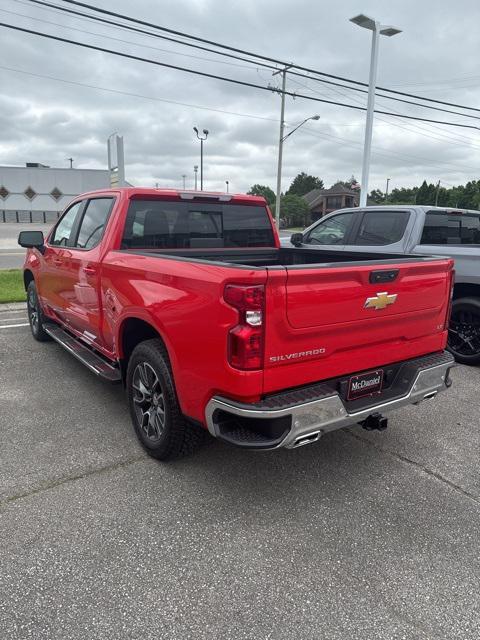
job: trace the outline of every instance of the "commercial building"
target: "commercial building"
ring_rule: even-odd
[[[339,183],[328,189],[315,189],[311,191],[303,196],[309,207],[311,220],[313,222],[325,215],[337,209],[353,207],[359,205],[359,200],[360,194],[358,189],[351,189]]]
[[[109,170],[66,168],[53,168],[37,163],[27,163],[25,167],[17,166],[0,166],[0,222],[17,221],[49,222],[55,219],[58,215],[73,198],[81,193],[110,186],[110,174]]]

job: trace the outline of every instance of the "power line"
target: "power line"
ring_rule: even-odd
[[[147,95],[94,85],[43,74],[35,73],[6,66],[0,65],[0,69],[6,70],[12,72],[39,78],[51,80],[71,85],[132,97],[139,98],[171,104],[215,112],[223,114],[257,119],[270,122],[279,123],[278,119],[253,114],[249,114],[231,111],[189,103],[182,102]]]
[[[390,151],[383,148],[379,151],[377,147],[372,147],[372,152],[374,155],[387,156],[385,157],[392,156],[416,160],[423,162],[427,162],[431,165],[435,165],[443,169],[442,165],[450,167],[456,171],[463,170],[478,171],[474,167],[458,166],[441,160],[433,161],[428,158]],[[330,139],[337,141],[341,141],[345,146],[351,146],[361,149],[363,145],[361,142],[355,142],[351,140],[330,134],[318,132],[307,126],[306,125],[303,129],[304,134],[319,138]]]
[[[340,106],[361,111],[366,111],[365,107],[310,96],[281,90],[271,87],[217,75],[150,59],[139,56],[73,40],[1,22],[0,26],[17,31],[27,33],[63,43],[72,44],[76,46],[109,54],[166,68],[182,71],[191,74],[218,80],[270,92],[274,92],[287,95],[294,98],[301,98],[316,102]],[[480,127],[460,123],[441,121],[414,116],[383,111],[379,110],[375,110],[376,113],[413,120],[442,124],[449,126],[479,130]]]
[[[292,67],[298,69],[326,77],[344,81],[361,86],[368,87],[367,83],[319,71],[259,54],[254,53],[210,40],[158,25],[122,14],[104,9],[76,0],[60,0],[65,3],[81,7],[103,14],[108,15],[162,31],[206,44],[238,53],[276,64]],[[480,109],[438,100],[387,88],[378,86],[377,89],[398,95],[419,99],[430,102],[480,112]],[[32,2],[38,2],[38,0],[29,0]]]
[[[198,41],[208,43],[214,46],[226,48],[231,51],[241,52],[251,57],[255,57],[272,62],[277,65],[289,66],[289,74],[323,83],[332,85],[358,92],[369,93],[366,89],[346,85],[292,71],[292,68],[301,69],[322,76],[341,80],[361,86],[368,87],[365,83],[321,72],[252,53],[181,32],[163,27],[114,12],[102,9],[73,0],[60,0],[67,3],[85,7],[104,14],[127,20]],[[202,46],[171,38],[123,24],[49,3],[44,0],[26,0],[35,4],[52,8],[88,19],[151,36],[164,39],[175,43],[200,49],[215,54],[225,56],[274,70],[278,69],[274,66],[221,51],[213,50]],[[470,118],[479,119],[479,117],[423,104],[388,95],[375,93],[379,96],[387,99],[397,101],[416,106]],[[426,98],[384,88],[378,86],[378,89],[427,101],[480,112],[480,109],[462,106]]]
[[[470,138],[457,134],[457,136],[452,136],[446,133],[443,129],[427,122],[425,126],[430,127],[433,131],[435,133],[447,140],[452,140],[459,144],[460,144],[474,148],[480,148],[472,142]],[[412,125],[418,132],[411,129],[407,126],[378,116],[377,119],[389,125],[433,139],[441,141],[441,138],[431,135],[430,136],[431,131],[427,132],[420,124],[412,123]],[[308,89],[316,94],[320,94],[319,91],[293,79],[291,80],[298,85]],[[345,94],[337,89],[328,89],[340,95],[345,96]],[[397,110],[391,107],[399,116],[401,114]],[[360,101],[352,97],[353,101],[360,103]],[[467,143],[463,141],[465,139]]]
[[[216,50],[173,38],[134,27],[130,25],[123,24],[102,18],[98,16],[82,13],[69,8],[59,6],[43,0],[25,0],[43,7],[53,9],[79,17],[85,20],[93,20],[111,26],[128,30],[155,38],[159,38],[173,43],[182,45],[235,59],[274,70],[278,70],[276,66],[253,60],[249,60],[244,57],[239,56],[229,53],[216,51]],[[20,0],[13,0],[17,2]]]
[[[150,49],[164,53],[171,54],[207,62],[211,62],[218,64],[227,65],[252,70],[256,68],[245,64],[241,64],[219,60],[215,60],[212,58],[206,58],[168,49],[161,48],[146,44],[131,41],[109,35],[94,32],[67,25],[63,25],[58,23],[0,8],[1,12],[32,20],[57,27],[62,27],[85,34],[116,41],[123,43]]]

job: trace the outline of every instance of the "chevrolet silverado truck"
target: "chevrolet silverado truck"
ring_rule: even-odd
[[[449,331],[448,348],[458,362],[471,365],[480,364],[480,211],[464,210],[425,206],[396,205],[392,206],[380,206],[339,210],[322,218],[300,234],[292,234],[291,243],[298,246],[330,251],[333,245],[337,250],[351,252],[391,252],[407,254],[429,254],[449,256],[455,259],[455,279],[452,309]]]
[[[125,385],[132,422],[141,443],[152,456],[165,461],[191,451],[207,432],[225,442],[252,449],[293,448],[317,441],[324,433],[360,422],[367,429],[384,429],[388,420],[383,414],[402,405],[421,402],[448,388],[453,359],[445,350],[453,275],[451,258],[371,253],[346,254],[335,249],[321,254],[312,249],[281,248],[271,214],[263,198],[243,195],[139,188],[124,188],[88,193],[75,198],[45,239],[40,231],[22,231],[18,243],[28,249],[23,269],[30,329],[36,340],[54,339],[100,378]]]

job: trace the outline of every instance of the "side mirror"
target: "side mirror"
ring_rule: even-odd
[[[20,231],[18,238],[18,244],[25,248],[37,248],[42,254],[44,251],[44,237],[42,231]]]
[[[293,245],[298,247],[302,245],[303,243],[303,234],[301,233],[295,233],[291,235],[290,241]]]

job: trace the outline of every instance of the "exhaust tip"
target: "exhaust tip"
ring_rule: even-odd
[[[296,438],[291,448],[295,448],[309,444],[318,441],[322,434],[321,430],[305,434]]]

